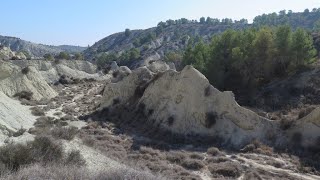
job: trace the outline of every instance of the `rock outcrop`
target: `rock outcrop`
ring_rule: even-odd
[[[23,91],[32,92],[33,94],[33,98],[36,100],[46,99],[50,99],[56,96],[57,94],[47,83],[45,79],[42,76],[37,69],[31,66],[25,67],[26,68],[21,68],[9,62],[0,62],[0,71],[1,69],[0,78],[0,91],[1,91],[8,96],[12,96]]]
[[[270,121],[259,116],[255,113],[238,105],[232,92],[221,92],[210,85],[209,81],[198,71],[190,66],[186,66],[181,72],[167,71],[147,87],[139,102],[141,104],[145,104],[145,111],[153,110],[152,115],[148,118],[154,119],[156,124],[161,124],[162,127],[176,133],[186,135],[197,135],[223,138],[225,142],[238,146],[249,142],[255,138],[262,140],[266,139],[268,131],[271,133],[278,129]]]
[[[264,141],[269,134],[276,134],[277,129],[276,125],[267,119],[260,117],[255,113],[238,105],[234,98],[232,92],[221,92],[210,85],[208,80],[198,71],[191,66],[187,66],[183,71],[179,72],[171,70],[161,73],[155,74],[145,67],[139,68],[133,71],[133,73],[119,82],[106,85],[104,93],[104,99],[102,100],[101,107],[111,107],[116,104],[129,104],[133,101],[137,101],[137,106],[142,107],[143,114],[148,116],[147,121],[152,121],[151,124],[162,127],[161,129],[185,136],[195,136],[218,137],[223,138],[225,143],[234,146],[241,146],[255,139],[259,139]]]
[[[135,70],[128,76],[123,79],[123,80],[116,83],[111,83],[106,85],[103,96],[103,99],[101,103],[101,107],[108,107],[114,105],[112,104],[117,104],[117,102],[125,104],[126,103],[133,97],[135,96],[135,93],[138,93],[140,87],[144,84],[152,79],[154,74],[150,70],[145,67],[142,67]]]
[[[86,72],[86,73],[91,74],[97,73],[97,67],[91,63],[86,61],[74,60],[62,60],[56,61],[36,60],[31,60],[25,61],[21,60],[23,61],[9,61],[12,63],[23,68],[24,67],[29,66],[33,66],[39,71],[45,71],[49,70],[58,64],[67,66],[68,67],[75,70]]]
[[[149,64],[151,65],[148,66],[148,70],[149,68],[152,72],[157,73],[166,71],[170,69],[171,69],[169,65],[163,61],[155,61]]]
[[[314,148],[320,149],[320,108],[316,108],[316,109],[306,116],[305,117],[298,120],[294,123],[293,124],[291,128],[287,130],[287,139],[290,139],[293,144],[298,145],[302,145],[303,147]]]
[[[105,80],[109,80],[111,77],[111,75],[105,75],[97,72],[97,67],[89,62],[85,61],[62,60],[58,61],[54,61],[34,60],[30,60],[28,61],[9,61],[12,63],[22,68],[29,66],[31,66],[35,67],[46,81],[48,83],[52,84],[58,81],[62,75],[75,79],[86,79]]]
[[[19,60],[24,60],[28,58],[24,55],[24,53],[20,52],[17,52],[11,51],[11,49],[7,47],[1,46],[0,47],[0,60],[12,60],[10,59]]]
[[[107,108],[109,112],[115,111],[125,118],[124,121],[128,121],[128,116],[123,115],[128,111],[132,111],[137,118],[131,117],[133,121],[142,121],[141,126],[146,125],[154,127],[148,127],[150,130],[156,127],[162,131],[168,132],[186,137],[201,137],[214,141],[217,139],[224,145],[240,148],[254,140],[258,140],[264,143],[280,147],[284,146],[289,147],[296,144],[306,147],[320,146],[319,142],[320,138],[320,109],[316,109],[312,113],[296,122],[289,129],[283,130],[279,121],[272,121],[258,115],[254,112],[238,105],[232,92],[221,92],[211,85],[205,76],[191,66],[186,66],[180,73],[173,70],[157,73],[152,72],[146,67],[139,68],[135,70],[121,81],[115,83],[111,83],[106,85],[101,104],[101,109]]]
[[[35,117],[31,115],[29,108],[20,104],[20,102],[13,100],[0,91],[0,144],[1,146],[4,142],[4,141],[10,134],[15,132],[22,128],[27,129],[33,126],[33,125],[35,121]]]

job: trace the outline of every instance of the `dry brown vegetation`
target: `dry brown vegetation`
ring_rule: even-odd
[[[66,155],[61,145],[56,141],[49,137],[45,136],[38,136],[32,141],[28,142],[25,144],[14,144],[10,143],[0,148],[0,163],[2,168],[6,168],[1,171],[17,171],[22,167],[28,165],[36,163],[46,164],[59,163],[65,164],[66,163],[72,163],[76,164],[84,161],[81,155],[76,155],[73,153]],[[72,159],[72,161],[69,160]]]
[[[34,116],[45,116],[45,114],[44,110],[39,107],[35,106],[35,107],[30,108],[31,112]]]
[[[164,180],[167,179],[161,176],[156,176],[148,172],[138,170],[134,170],[127,168],[112,169],[103,171],[92,172],[87,169],[88,168],[69,165],[51,164],[46,166],[39,164],[33,164],[35,165],[28,166],[14,173],[3,174],[0,178],[2,180],[6,180],[29,179],[63,179],[86,180],[107,180],[105,179],[120,180],[126,179],[135,180]]]
[[[49,109],[62,106],[65,116],[58,112],[59,118],[57,119],[43,116],[38,118],[35,129],[29,129],[34,134],[47,135],[51,135],[57,139],[71,140],[76,136],[80,138],[84,144],[104,153],[107,156],[128,166],[133,167],[142,168],[149,171],[154,174],[161,174],[170,179],[201,179],[200,174],[206,174],[210,178],[231,179],[235,179],[243,175],[244,179],[256,179],[273,177],[272,173],[265,172],[253,167],[248,171],[245,166],[246,160],[238,157],[239,151],[230,150],[212,143],[207,145],[187,140],[181,141],[176,139],[180,138],[162,131],[156,128],[151,128],[140,120],[154,111],[147,109],[141,105],[134,109],[136,114],[127,114],[123,112],[112,113],[111,109],[105,109],[98,112],[95,112],[100,96],[95,96],[100,93],[103,86],[100,87],[91,82],[87,84],[69,85],[62,91],[62,86],[56,86],[61,95],[51,100],[52,106],[45,109]],[[243,148],[241,152],[248,155],[243,157],[263,164],[270,165],[276,168],[285,168],[281,162],[276,160],[254,159],[250,153],[268,157],[278,156],[276,152],[272,148],[257,141],[254,141]],[[47,172],[54,177],[79,177],[71,173],[73,166],[69,165],[65,167],[68,162],[73,162],[80,153],[74,152],[69,154],[70,158],[66,158],[63,166],[59,165],[54,172]],[[88,124],[80,130],[70,129],[66,121],[74,121],[80,119],[85,120]],[[210,114],[207,115],[208,121],[208,126],[214,126],[214,115]],[[91,92],[73,101],[74,95],[89,92]],[[102,172],[118,178],[118,172]],[[174,115],[172,118],[163,120],[167,123],[174,123]],[[67,169],[70,168],[70,174],[63,171],[60,167]],[[299,168],[299,172],[307,171],[310,172],[307,168]],[[120,172],[119,179],[123,179],[124,172]],[[102,177],[97,174],[91,174],[91,177]],[[56,172],[60,172],[62,176],[55,175]],[[117,99],[114,106],[119,106]],[[133,119],[129,119],[132,115],[137,116]],[[154,179],[158,177],[149,174],[152,178]],[[97,91],[91,91],[92,88],[97,88]],[[289,176],[282,176],[285,178],[292,178]],[[91,179],[86,176],[82,176],[86,179]],[[120,120],[127,118],[126,122]],[[292,157],[284,157],[284,159],[289,159]],[[166,140],[171,138],[171,142]],[[86,173],[86,168],[82,170]],[[26,173],[23,169],[21,172]]]
[[[74,127],[70,126],[72,127],[54,127],[50,132],[50,133],[54,138],[67,140],[71,141],[70,140],[74,139],[74,138],[78,133],[78,128]]]

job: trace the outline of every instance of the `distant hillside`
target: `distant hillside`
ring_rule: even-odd
[[[195,42],[202,40],[207,43],[214,34],[223,32],[228,29],[243,29],[251,27],[270,26],[274,26],[288,24],[294,28],[302,27],[311,30],[318,28],[320,29],[320,8],[296,13],[290,11],[281,11],[278,13],[264,14],[256,17],[251,25],[247,20],[243,19],[239,21],[234,21],[231,19],[226,18],[221,20],[210,18],[201,18],[199,21],[195,20],[188,20],[183,18],[178,20],[168,20],[165,22],[160,22],[157,27],[150,28],[145,30],[129,30],[111,35],[97,42],[92,46],[86,50],[84,52],[85,57],[90,60],[96,59],[105,53],[109,54],[113,54],[121,60],[133,60],[130,54],[139,52],[139,56],[132,56],[135,57],[140,57],[137,59],[151,59],[153,60],[171,58],[172,54],[179,54],[181,55],[191,40]]]
[[[99,41],[84,51],[85,58],[91,59],[100,54],[105,52],[118,54],[122,54],[129,51],[134,48],[140,52],[142,59],[153,58],[159,59],[163,57],[167,54],[171,52],[181,53],[187,47],[188,43],[191,38],[195,41],[199,41],[201,38],[205,41],[209,41],[212,35],[216,33],[220,33],[224,31],[229,28],[238,29],[242,29],[247,27],[247,24],[213,25],[209,24],[191,23],[186,24],[182,24],[166,26],[160,26],[144,30],[135,30],[124,32],[117,33],[109,36]]]
[[[60,52],[65,51],[70,53],[74,53],[81,52],[86,49],[85,47],[75,46],[64,45],[58,46],[52,46],[48,45],[38,44],[23,40],[19,38],[13,37],[4,36],[0,36],[0,43],[5,46],[10,48],[11,50],[19,52],[19,51],[23,51],[28,53],[29,54],[34,57],[43,57],[43,55],[48,53],[51,54],[57,54]]]

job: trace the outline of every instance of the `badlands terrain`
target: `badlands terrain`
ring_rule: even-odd
[[[186,66],[183,70],[178,72],[172,67],[161,61],[152,62],[145,66],[132,70],[124,66],[119,67],[115,62],[111,63],[105,72],[98,71],[96,66],[86,61],[7,60],[0,62],[0,142],[2,146],[0,158],[1,179],[205,179],[320,179],[320,158],[319,154],[320,142],[320,109],[313,103],[300,102],[300,106],[287,110],[267,111],[268,101],[265,95],[257,96],[261,103],[255,107],[241,107],[236,101],[232,92],[221,92],[211,85],[204,75],[191,66]],[[27,149],[22,151],[25,146],[31,148],[40,146],[46,151],[41,159],[26,160]],[[317,71],[315,70],[294,78],[316,78]],[[49,152],[51,159],[49,163],[43,159]],[[13,155],[9,151],[21,152],[22,161],[17,154]],[[52,149],[61,149],[60,156],[55,150],[52,154]],[[274,94],[286,90],[273,92],[274,87],[268,94]],[[294,97],[287,97],[290,101]],[[292,82],[288,81],[281,84]]]

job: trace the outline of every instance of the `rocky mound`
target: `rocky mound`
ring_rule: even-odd
[[[0,62],[0,91],[9,96],[12,96],[23,91],[34,93],[32,97],[36,100],[46,99],[50,99],[56,96],[57,94],[47,83],[40,73],[34,67],[30,66],[23,68],[21,68],[8,62]]]
[[[0,44],[0,60],[9,60],[13,59],[18,60],[24,60],[28,58],[21,52],[17,52],[11,51],[11,49],[7,47],[1,46]]]
[[[180,72],[170,70],[160,73],[154,73],[145,67],[139,68],[135,70],[121,81],[115,83],[111,83],[106,85],[101,104],[101,109],[106,110],[110,113],[117,111],[121,118],[118,120],[131,118],[122,114],[128,110],[136,114],[131,121],[136,121],[135,117],[139,118],[143,125],[150,125],[149,129],[158,128],[155,132],[159,130],[168,132],[186,137],[204,137],[213,140],[219,139],[223,145],[235,147],[239,148],[255,140],[277,146],[297,144],[305,146],[315,145],[320,136],[320,132],[317,111],[303,119],[299,120],[295,125],[283,130],[281,123],[261,117],[252,111],[238,105],[232,92],[221,92],[212,86],[206,78],[198,71],[191,66],[187,66]],[[299,136],[297,142],[296,136]]]
[[[74,60],[63,60],[55,61],[35,60],[30,60],[26,61],[20,60],[22,61],[17,60],[19,61],[9,61],[12,63],[22,68],[28,66],[33,66],[39,71],[45,71],[49,70],[58,64],[61,64],[66,66],[72,69],[85,72],[89,74],[92,74],[97,73],[97,67],[91,63],[86,61]]]
[[[270,121],[259,116],[250,110],[240,107],[236,102],[231,92],[221,92],[211,86],[206,78],[199,72],[191,66],[187,66],[183,71],[179,72],[172,70],[167,71],[163,73],[155,74],[145,67],[139,68],[133,71],[134,72],[120,82],[108,84],[105,88],[104,97],[101,106],[111,108],[116,104],[125,104],[138,102],[136,106],[140,109],[142,113],[148,116],[147,121],[152,121],[151,124],[162,127],[161,129],[185,136],[194,136],[223,137],[225,143],[229,143],[236,146],[240,146],[256,138],[264,140],[267,135],[277,130],[274,124]]]
[[[318,150],[320,149],[320,108],[317,108],[314,110],[309,114],[303,118],[296,121],[292,124],[287,133],[287,137],[292,140],[295,144],[304,146],[305,147]]]
[[[8,136],[22,128],[27,129],[33,126],[33,125],[35,121],[35,117],[31,115],[29,108],[20,104],[20,102],[13,100],[12,99],[8,97],[0,91],[0,146]]]
[[[60,77],[63,76],[74,79],[87,79],[102,80],[106,80],[110,79],[111,75],[105,75],[101,73],[97,72],[97,67],[94,65],[86,61],[74,61],[64,60],[54,61],[34,60],[31,60],[27,61],[9,61],[12,63],[17,65],[22,68],[29,66],[32,66],[36,68],[40,73],[46,81],[48,83],[52,84],[58,81],[59,81]]]

